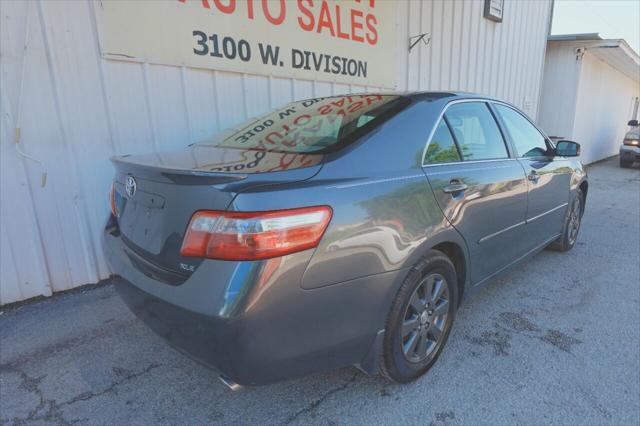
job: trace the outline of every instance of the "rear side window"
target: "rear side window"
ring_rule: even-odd
[[[460,156],[450,131],[445,121],[441,120],[437,127],[431,140],[427,148],[424,159],[423,164],[433,164],[451,162],[460,161]]]
[[[496,122],[492,114],[485,103],[479,102],[466,102],[452,105],[446,110],[445,117],[452,130],[455,141],[457,142],[464,160],[480,160],[508,158],[508,153],[504,140]]]
[[[510,135],[517,152],[520,157],[528,157],[543,156],[547,154],[547,147],[545,137],[522,115],[511,108],[501,105],[494,105],[503,121],[507,131]]]

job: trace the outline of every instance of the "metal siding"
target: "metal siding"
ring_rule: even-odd
[[[40,295],[51,295],[52,290],[49,284],[48,268],[45,262],[46,255],[41,235],[41,228],[37,218],[33,213],[36,203],[28,174],[28,168],[23,159],[13,156],[16,124],[21,120],[20,105],[23,78],[29,65],[24,54],[24,44],[31,28],[29,23],[32,19],[32,9],[28,4],[20,2],[0,2],[0,48],[2,60],[0,64],[0,305]]]
[[[550,3],[534,1],[508,2],[505,7],[503,23],[498,23],[482,18],[483,6],[482,1],[451,1],[436,0],[428,2],[411,1],[399,3],[397,8],[398,36],[397,73],[399,90],[457,90],[481,93],[502,98],[524,108],[527,99],[531,107],[525,111],[535,118],[537,113],[537,102],[542,78],[543,62],[550,8]],[[409,43],[407,38],[429,32],[431,40],[429,46],[418,44],[409,52],[401,48],[403,43]]]
[[[351,92],[372,92],[380,88],[166,66],[103,60],[99,53],[94,3],[90,1],[4,1],[0,2],[2,65],[2,192],[0,305],[97,281],[110,275],[99,244],[101,229],[108,210],[107,193],[113,170],[107,158],[117,153],[137,153],[174,149],[204,138],[217,131],[295,99]],[[535,118],[548,23],[550,2],[524,1],[506,2],[504,22],[497,24],[482,17],[482,1],[435,1],[431,2],[397,1],[397,50],[389,57],[389,65],[396,68],[398,90],[464,90],[499,96],[522,107],[525,97],[532,101],[531,115]],[[46,188],[40,188],[40,167],[17,156],[12,135],[19,124],[22,132],[22,149],[46,163],[49,175]],[[418,44],[408,53],[408,37],[430,32],[430,46]]]

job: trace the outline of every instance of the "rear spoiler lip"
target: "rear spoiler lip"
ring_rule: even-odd
[[[151,180],[160,176],[175,182],[179,181],[188,184],[193,178],[198,179],[192,183],[204,184],[203,180],[211,184],[225,183],[239,181],[246,179],[249,175],[245,174],[229,173],[214,171],[191,169],[182,169],[151,165],[127,161],[125,156],[113,156],[109,159],[114,165],[117,171],[124,174],[134,174],[137,176],[148,178]]]

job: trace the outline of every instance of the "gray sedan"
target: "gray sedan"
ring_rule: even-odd
[[[218,371],[222,380],[231,387],[262,384],[354,364],[369,374],[381,373],[396,382],[408,382],[424,374],[441,354],[461,301],[505,269],[549,246],[564,252],[575,245],[588,192],[587,175],[578,159],[580,148],[574,141],[551,141],[519,109],[499,100],[457,93],[367,94],[311,99],[290,104],[178,152],[113,157],[116,173],[110,193],[111,213],[103,233],[103,245],[122,297],[133,312],[174,347]]]

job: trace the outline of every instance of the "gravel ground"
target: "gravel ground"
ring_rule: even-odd
[[[274,385],[231,392],[217,381],[216,375],[169,348],[128,312],[110,284],[7,310],[0,315],[0,424],[216,424],[417,424],[428,425],[483,424],[640,424],[640,170],[619,168],[615,158],[589,168],[591,184],[582,230],[576,247],[569,253],[544,252],[498,279],[463,304],[446,349],[430,374],[404,387],[391,384],[378,377],[367,377],[353,367]]]

